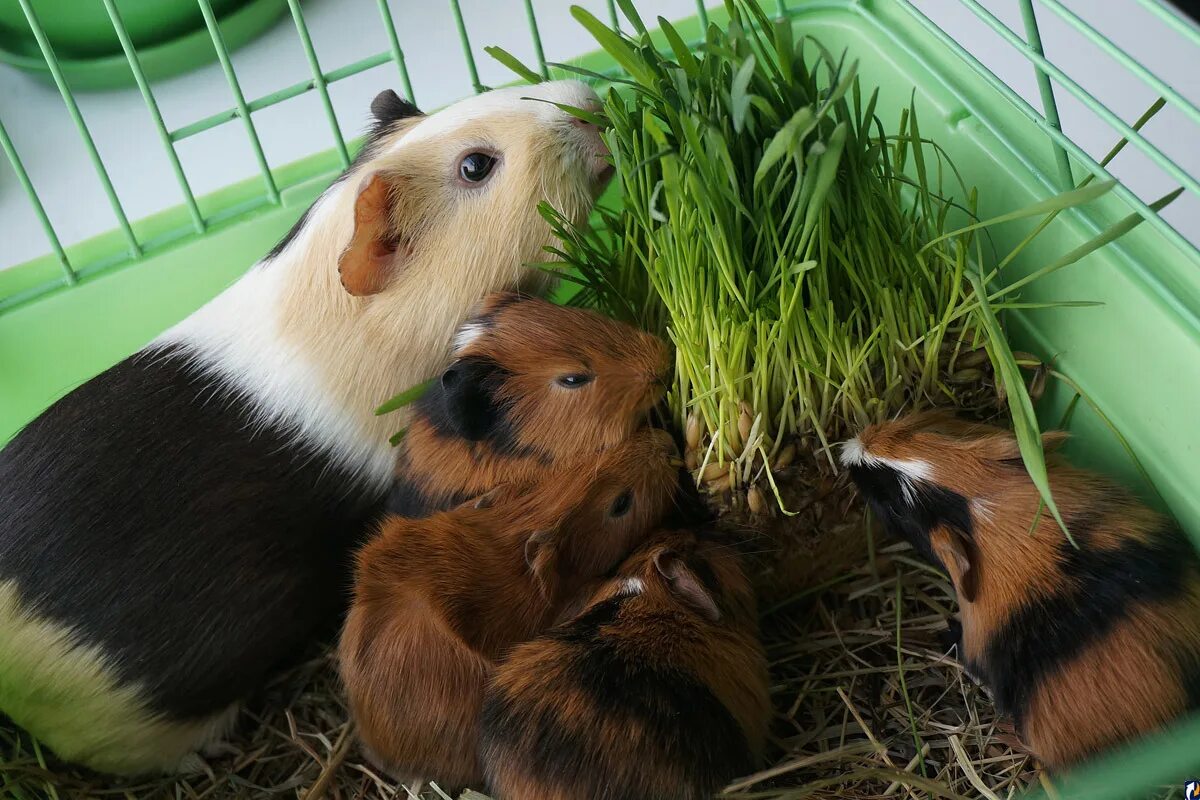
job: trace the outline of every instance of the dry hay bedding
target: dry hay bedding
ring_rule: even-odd
[[[883,539],[870,528],[848,483],[817,459],[782,470],[777,477],[785,503],[796,515],[752,515],[732,503],[729,493],[713,495],[722,526],[746,539],[750,562],[762,582],[762,629],[771,665],[776,712],[768,763],[760,773],[735,780],[724,796],[751,798],[1009,797],[1039,780],[1035,763],[1018,745],[1011,729],[943,648],[942,635],[954,604],[949,584],[941,574],[918,560],[907,545]],[[59,763],[10,723],[0,723],[3,762],[0,795],[20,800],[95,798],[306,798],[441,798],[438,786],[424,786],[416,793],[392,783],[366,763],[357,749],[328,644],[315,646],[306,661],[279,676],[248,705],[224,751],[210,758],[207,773],[175,778],[116,781]]]

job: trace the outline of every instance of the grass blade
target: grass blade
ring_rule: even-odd
[[[373,411],[376,416],[386,415],[410,404],[421,398],[435,381],[431,379],[401,392],[385,402]]]
[[[516,57],[499,46],[489,46],[484,48],[486,53],[529,83],[533,84],[542,83],[544,79],[539,73],[525,65]]]
[[[969,278],[979,301],[979,317],[989,338],[987,348],[998,377],[1004,384],[1015,433],[1025,467],[1046,506],[1071,543],[1075,543],[1052,497],[1038,422],[1018,364],[986,297],[986,290],[978,273],[970,273]]]

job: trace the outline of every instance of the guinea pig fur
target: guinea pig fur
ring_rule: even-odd
[[[578,81],[488,91],[427,117],[389,91],[374,102],[375,124],[353,165],[327,189],[274,250],[219,296],[139,352],[67,394],[26,427],[0,454],[0,710],[67,760],[115,774],[199,768],[195,752],[224,733],[242,699],[343,609],[351,555],[385,500],[396,462],[388,440],[396,420],[371,413],[380,401],[436,373],[446,362],[454,333],[484,295],[522,284],[553,235],[536,207],[544,199],[582,223],[606,177],[599,134],[543,99],[585,108],[598,102],[594,93]]]
[[[532,637],[554,621],[582,583],[610,572],[669,511],[678,489],[679,462],[671,436],[661,430],[644,429],[621,444],[528,487],[504,485],[478,501],[419,520],[391,517],[358,557],[354,600],[339,645],[340,669],[365,751],[381,768],[401,781],[435,780],[444,787],[477,784],[481,777],[477,753],[478,713],[492,664],[511,646]]]
[[[843,447],[841,458],[877,517],[950,575],[960,604],[960,656],[967,670],[989,689],[1000,711],[1013,717],[1026,744],[1049,767],[1063,767],[1163,725],[1200,705],[1200,561],[1186,537],[1173,523],[1138,503],[1125,490],[1094,474],[1071,467],[1051,452],[1048,463],[1052,496],[1079,548],[1073,547],[1049,512],[1039,510],[1039,493],[1025,471],[1014,435],[1006,431],[927,414],[869,427]],[[1048,447],[1063,440],[1060,433],[1045,436]]]
[[[483,712],[481,752],[489,785],[503,800],[708,800],[734,777],[754,771],[762,754],[771,711],[766,658],[758,640],[754,594],[733,550],[689,532],[659,532],[619,568],[617,576],[599,589],[577,617],[518,648],[499,666],[488,689]]]
[[[417,404],[405,437],[395,485],[388,501],[388,512],[413,517],[455,505],[505,482],[526,482],[561,464],[618,444],[646,421],[649,409],[663,397],[670,353],[661,339],[590,311],[565,307],[513,293],[498,293],[488,297],[481,309],[456,335],[453,362]]]

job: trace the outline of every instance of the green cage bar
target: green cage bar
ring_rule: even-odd
[[[544,79],[549,79],[549,72],[546,64],[546,60],[534,9],[532,0],[524,0],[528,24],[530,28],[531,35],[535,50],[535,54],[538,61],[540,73]]]
[[[380,13],[388,38],[391,50],[391,57],[397,66],[405,95],[410,102],[416,103],[416,99],[414,94],[403,51],[400,46],[393,17],[387,0],[378,0]]]
[[[173,141],[179,141],[193,136],[242,116],[237,108],[219,112],[177,129],[170,134]],[[278,104],[312,90],[314,83],[312,79],[307,79],[263,96],[247,103],[248,110],[252,113]],[[324,74],[325,83],[331,84],[389,62],[393,59],[390,52],[382,52]]]
[[[67,83],[48,39],[29,0],[17,0],[29,24],[69,114],[79,133],[103,187],[132,255],[136,257],[141,255],[141,247],[135,235],[81,112]]]
[[[327,82],[321,68],[305,21],[297,0],[287,0],[298,33],[313,76],[313,85],[318,93],[335,141],[335,145],[344,167],[349,166],[350,158],[328,91]]]
[[[221,66],[237,106],[236,113],[241,117],[267,191],[267,195],[272,203],[279,203],[280,198],[278,189],[259,139],[243,94],[209,0],[197,0],[201,10]]]
[[[205,230],[205,224],[171,138],[149,84],[142,70],[139,58],[114,0],[102,0],[112,23],[135,79],[164,147],[179,185],[195,229],[199,234]]]
[[[450,0],[450,4],[458,32],[473,88],[476,93],[482,92],[484,88],[480,82],[477,67],[471,46],[462,12],[460,7],[459,0]]]
[[[0,119],[0,147],[5,153],[20,184],[31,204],[62,270],[65,283],[70,287],[78,282],[78,277],[72,266],[40,199],[8,134],[6,129]]]
[[[1185,18],[1167,4],[1161,0],[1136,0],[1140,5],[1148,10],[1174,30],[1190,40],[1193,45],[1200,47],[1200,27]]]
[[[1035,64],[1034,69],[1042,104],[1043,115],[1049,125],[1058,131],[1062,130],[1055,97],[1053,84],[1048,74]],[[1019,0],[1028,45],[1035,54],[1044,58],[1044,52],[1036,15],[1032,0]],[[1070,161],[1066,150],[1058,144],[1052,144],[1059,171],[1061,183],[1060,188],[1065,190],[1075,186]]]
[[[1139,133],[1135,131],[1123,120],[1055,65],[1024,42],[996,17],[976,0],[960,0],[984,22],[1030,60],[1037,68],[1056,80],[1093,112],[1145,154],[1174,179],[1191,192],[1200,194],[1200,181],[1186,172]]]
[[[1185,98],[1176,90],[1114,44],[1093,27],[1057,0],[1041,0],[1042,5],[1050,9],[1076,29],[1092,43],[1098,47],[1133,74],[1140,78],[1175,107],[1183,112],[1200,126],[1200,108]]]
[[[898,0],[901,7],[924,29],[974,70],[980,77],[1057,144],[1065,148],[1078,163],[1086,165],[1093,174],[1108,179],[1112,177],[1108,172],[1099,167],[1087,153],[1061,131],[1050,126],[1038,111],[1031,106],[1011,87],[980,62],[909,0]],[[1144,201],[1118,182],[1113,191],[1141,215],[1146,222],[1167,238],[1170,243],[1184,252],[1198,252],[1197,247],[1181,234]],[[800,13],[793,9],[792,14]]]

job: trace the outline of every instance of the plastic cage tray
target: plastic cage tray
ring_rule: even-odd
[[[221,42],[214,38],[236,107],[171,132],[166,129],[132,47],[125,49],[144,97],[177,170],[185,205],[138,222],[128,222],[93,146],[92,155],[120,223],[115,231],[66,249],[61,246],[1,122],[0,142],[42,220],[54,251],[45,257],[0,273],[0,443],[64,392],[134,351],[221,290],[266,252],[346,163],[355,143],[346,144],[333,120],[337,148],[272,171],[261,156],[250,112],[316,90],[329,110],[327,84],[390,60],[400,68],[402,91],[410,88],[390,12],[379,4],[392,49],[329,72],[321,72],[296,0],[288,0],[313,76],[259,99],[246,100]],[[1024,300],[1085,299],[1104,303],[1098,308],[1041,310],[1011,317],[1015,346],[1053,358],[1128,439],[1165,501],[1196,541],[1200,541],[1200,322],[1200,252],[1124,186],[1098,201],[1064,215],[1053,236],[1041,236],[1010,269],[1018,274],[1048,263],[1118,219],[1140,212],[1146,221],[1118,242],[1028,287]],[[857,60],[864,85],[881,87],[877,112],[886,125],[913,99],[925,134],[943,146],[969,185],[979,186],[984,218],[1056,194],[1068,178],[1108,174],[1057,129],[1054,91],[1075,94],[1112,127],[1112,142],[1133,132],[1041,54],[1035,14],[1057,14],[1147,84],[1146,103],[1161,95],[1200,129],[1200,110],[1056,1],[1013,0],[1027,24],[1023,30],[1010,29],[975,0],[960,2],[1033,64],[1042,90],[1042,110],[1032,107],[907,0],[789,0],[764,4],[769,12],[791,16],[798,34],[811,35],[836,52],[845,48]],[[1182,782],[1190,771],[1200,772],[1200,718],[1094,765],[1069,794],[1094,800],[1122,797],[1142,786]],[[174,152],[177,142],[224,123],[242,124],[260,156],[262,175],[195,200]],[[1138,474],[1105,424],[1082,403],[1073,420],[1073,455],[1135,484]],[[1200,183],[1134,132],[1129,146],[1141,150],[1177,185],[1200,195]],[[1200,30],[1157,0],[1136,0],[1191,43],[1200,58]],[[1054,382],[1039,410],[1045,420],[1056,422],[1071,396]],[[991,232],[1000,253],[1017,244],[1031,223],[1010,223]],[[697,17],[678,26],[693,41],[699,38],[702,17],[720,23],[724,13],[699,9]],[[473,82],[480,86],[458,3],[451,0]],[[601,54],[577,62],[599,71],[613,68]],[[69,86],[55,75],[69,110],[75,108]],[[532,3],[524,4],[541,53]],[[76,109],[72,117],[86,139],[86,126]]]

